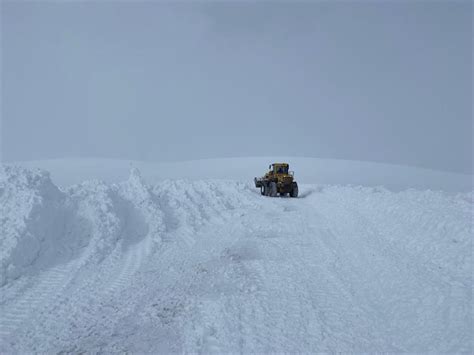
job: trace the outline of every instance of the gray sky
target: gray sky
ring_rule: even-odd
[[[469,1],[421,2],[244,2],[223,3],[93,2],[14,2],[2,1],[2,126],[1,145],[4,161],[73,157],[98,157],[164,161],[213,157],[281,155],[368,160],[414,165],[469,173],[472,165],[472,5]]]

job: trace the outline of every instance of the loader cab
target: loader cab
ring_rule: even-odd
[[[269,166],[269,169],[272,174],[288,174],[289,172],[289,165],[284,163],[274,163]]]

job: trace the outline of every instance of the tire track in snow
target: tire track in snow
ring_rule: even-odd
[[[25,322],[35,316],[37,312],[43,310],[48,304],[57,300],[60,294],[70,281],[76,264],[72,263],[67,266],[58,266],[46,271],[42,274],[37,284],[33,286],[19,298],[3,305],[0,309],[0,338],[3,344],[6,344],[11,335],[15,333]]]
[[[255,351],[260,352],[293,351],[301,348],[302,344],[310,342],[320,341],[318,324],[309,324],[311,319],[310,291],[305,288],[295,287],[294,280],[304,277],[311,269],[288,263],[278,255],[284,255],[293,249],[286,245],[291,228],[284,228],[283,225],[291,226],[290,220],[294,218],[287,214],[285,208],[280,212],[278,208],[272,212],[277,218],[270,229],[276,238],[273,242],[261,237],[247,239],[255,242],[262,253],[252,260],[243,260],[236,265],[237,279],[244,279],[248,289],[248,295],[232,300],[230,305],[225,308],[235,310],[229,314],[231,320],[233,313],[239,313],[239,348],[241,352]],[[247,222],[244,228],[243,234],[248,236],[249,232]],[[295,225],[304,226],[297,216]],[[303,249],[295,244],[297,253],[300,254]],[[293,235],[290,240],[297,241]],[[276,207],[281,201],[275,201]],[[304,347],[310,349],[309,344]],[[309,333],[308,328],[314,331]],[[286,200],[285,205],[290,201]]]
[[[54,349],[68,349],[72,351],[81,350],[75,348],[77,344],[96,332],[103,319],[98,318],[97,314],[104,311],[102,307],[116,304],[114,300],[121,291],[127,287],[151,250],[151,240],[147,238],[136,244],[130,246],[124,253],[120,252],[116,255],[110,255],[107,261],[102,265],[103,269],[94,278],[89,269],[66,269],[60,272],[74,282],[63,282],[59,279],[47,278],[41,287],[36,287],[29,292],[30,297],[16,303],[5,324],[4,335],[13,334],[14,329],[21,330],[18,341],[28,348],[32,349],[41,344],[40,352],[48,352]],[[19,302],[26,304],[33,302],[34,304],[28,306],[33,311],[29,312]],[[55,296],[44,291],[50,287]],[[15,328],[11,327],[12,318]],[[50,319],[56,319],[53,323],[49,322]],[[38,308],[35,304],[44,305]],[[113,323],[113,318],[107,320]],[[46,323],[49,327],[42,327]]]
[[[302,201],[282,200],[263,200],[254,208],[270,212],[264,214],[247,215],[238,225],[224,226],[219,235],[227,235],[224,245],[229,243],[226,254],[229,264],[222,260],[228,284],[239,284],[239,290],[232,295],[222,295],[216,299],[204,295],[196,309],[198,316],[190,330],[195,329],[188,350],[197,344],[200,352],[224,352],[229,349],[237,349],[241,352],[259,352],[288,351],[293,352],[303,349],[314,351],[335,351],[340,348],[349,350],[352,343],[343,330],[349,328],[366,313],[358,307],[349,290],[343,287],[332,266],[337,260],[337,250],[330,250],[318,240],[308,239],[308,235],[317,237],[326,231],[322,228],[314,228],[307,224],[308,218],[315,218],[310,214],[304,213],[304,209],[310,209],[310,205],[298,206]],[[265,235],[272,235],[272,240],[255,234],[254,226],[264,221],[266,225]],[[363,342],[370,341],[368,333]],[[219,278],[221,274],[215,274],[212,278]],[[279,255],[287,255],[287,260]]]
[[[126,287],[130,284],[130,281],[143,263],[144,259],[150,254],[151,248],[151,240],[148,238],[144,238],[146,239],[130,247],[130,250],[126,254],[125,260],[118,272],[118,276],[113,279],[109,284],[105,286],[103,294],[108,295],[116,293],[120,289]]]

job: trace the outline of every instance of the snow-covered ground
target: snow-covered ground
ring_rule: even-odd
[[[290,159],[301,185],[299,199],[262,197],[252,185],[253,175],[259,175],[272,159],[247,159],[237,159],[154,165],[83,160],[81,165],[57,161],[29,163],[30,167],[3,166],[0,170],[0,341],[0,353],[109,352],[261,353],[276,352],[473,352],[472,268],[473,204],[472,177],[413,168],[355,162]],[[131,164],[143,171],[144,179],[135,168],[128,177],[122,176]],[[50,169],[52,178],[44,171],[31,170],[34,165]],[[101,178],[107,182],[82,179]]]

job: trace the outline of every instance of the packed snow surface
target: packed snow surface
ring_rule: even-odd
[[[251,353],[288,352],[473,352],[472,265],[472,244],[473,192],[448,192],[419,189],[390,190],[383,187],[318,184],[301,184],[299,199],[262,197],[249,180],[185,179],[158,179],[152,183],[145,182],[136,168],[123,182],[86,181],[70,186],[57,187],[47,172],[14,166],[2,166],[0,170],[0,353],[108,352]]]

